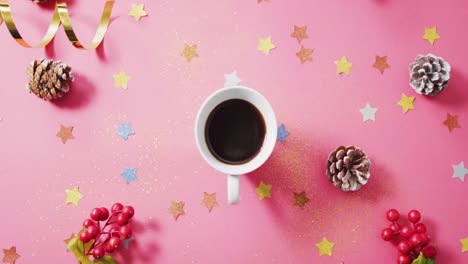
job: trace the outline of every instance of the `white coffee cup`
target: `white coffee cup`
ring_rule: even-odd
[[[196,142],[199,150],[204,159],[214,168],[228,175],[227,187],[228,189],[228,202],[232,204],[238,202],[239,198],[239,176],[254,171],[267,161],[273,151],[277,137],[277,121],[273,110],[271,106],[264,96],[255,90],[246,87],[238,86],[234,86],[221,89],[209,96],[202,105],[197,115],[195,127],[195,132]],[[207,119],[216,106],[230,99],[239,99],[247,101],[256,107],[262,116],[265,124],[265,132],[263,144],[257,155],[247,162],[240,164],[227,164],[217,159],[209,150],[205,136],[205,130]]]

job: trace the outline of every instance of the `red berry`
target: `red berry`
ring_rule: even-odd
[[[112,227],[109,231],[109,232],[111,235],[112,236],[120,236],[119,230],[121,230],[116,226]]]
[[[100,208],[94,208],[91,213],[90,216],[91,219],[95,221],[99,221],[101,219],[102,211]]]
[[[123,205],[120,203],[115,203],[111,208],[111,212],[114,213],[122,210],[123,209]]]
[[[105,251],[109,253],[111,253],[115,250],[114,249],[109,243],[105,243],[104,246]]]
[[[399,218],[399,212],[395,209],[391,209],[387,211],[386,216],[387,219],[392,222],[397,221]]]
[[[88,232],[85,231],[81,233],[79,239],[80,237],[80,239],[83,243],[87,243],[88,242],[92,239]]]
[[[127,218],[122,214],[118,214],[117,219],[117,223],[119,226],[123,226],[127,224],[128,224],[128,218]]]
[[[421,235],[420,233],[421,239],[421,246],[425,246],[430,243],[431,240],[428,234],[426,233],[422,233]]]
[[[411,260],[409,256],[405,255],[399,255],[397,259],[397,264],[407,264],[411,263]]]
[[[86,219],[83,223],[83,227],[87,228],[92,225],[96,225],[96,224],[93,220],[89,219]]]
[[[426,258],[435,258],[437,254],[437,251],[435,247],[431,244],[426,246],[422,249],[422,251],[423,253]]]
[[[423,240],[420,234],[418,233],[414,233],[410,236],[409,240],[410,244],[413,248],[419,247],[422,243],[422,239]]]
[[[401,236],[405,238],[409,238],[413,232],[413,228],[412,230],[411,226],[403,226],[401,229],[401,233],[400,231]]]
[[[98,227],[94,225],[90,226],[86,229],[86,231],[90,236],[93,240],[94,239],[100,234],[100,231]]]
[[[419,233],[426,233],[427,229],[426,231],[426,226],[422,223],[417,223],[415,226],[415,231]]]
[[[393,231],[389,228],[386,228],[382,230],[381,235],[382,239],[386,241],[388,241],[392,239],[393,235]]]
[[[126,206],[122,209],[122,213],[127,219],[131,219],[133,217],[134,213],[134,208],[131,206]]]
[[[107,208],[103,207],[99,208],[101,209],[101,216],[100,220],[103,221],[107,220],[109,216],[109,212]]]
[[[406,254],[410,251],[411,247],[411,246],[408,241],[404,240],[400,242],[397,246],[398,249],[400,253],[405,254]]]
[[[419,211],[415,210],[411,210],[408,214],[408,218],[410,222],[414,223],[418,223],[421,219],[421,215]]]
[[[105,251],[103,247],[97,246],[99,247],[95,247],[92,251],[92,254],[94,258],[99,259],[103,257],[104,257],[105,253]]]
[[[121,241],[119,237],[113,237],[109,240],[108,244],[109,242],[109,245],[115,249],[119,247],[121,243]]]
[[[119,233],[121,238],[123,239],[127,239],[131,237],[132,233],[131,227],[127,225],[120,227]]]
[[[399,232],[400,230],[400,229],[399,225],[395,223],[391,223],[389,226],[390,229],[395,233]]]

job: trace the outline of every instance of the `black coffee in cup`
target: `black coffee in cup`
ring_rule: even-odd
[[[215,158],[224,163],[236,165],[246,163],[253,159],[260,151],[265,137],[266,127],[265,122],[259,110],[254,105],[247,101],[240,99],[231,99],[221,103],[213,109],[207,120],[205,128],[205,137],[208,148]]]

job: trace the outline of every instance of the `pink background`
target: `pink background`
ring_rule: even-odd
[[[116,2],[112,23],[102,48],[97,51],[79,51],[69,45],[62,30],[47,49],[25,49],[17,45],[1,24],[0,155],[0,216],[0,249],[16,245],[21,258],[16,263],[74,263],[72,254],[66,252],[63,240],[78,230],[92,208],[119,201],[136,207],[135,241],[124,255],[125,263],[325,263],[395,263],[397,248],[379,238],[380,230],[387,225],[384,214],[391,206],[405,213],[412,208],[419,209],[440,251],[439,263],[468,263],[468,254],[462,254],[459,239],[468,236],[467,184],[452,178],[452,165],[468,160],[467,120],[468,82],[467,54],[468,36],[464,29],[468,16],[468,3],[464,0],[415,0],[411,1],[379,0],[344,1],[340,0],[288,1],[273,0],[258,5],[256,1],[170,0],[144,1],[149,16],[137,23],[127,15],[131,1]],[[196,111],[206,97],[224,85],[224,74],[237,70],[243,84],[262,92],[273,105],[278,119],[291,133],[284,144],[278,143],[270,160],[257,171],[241,179],[241,203],[235,207],[226,203],[226,177],[207,166],[196,148],[193,132]],[[325,178],[325,161],[330,151],[341,144],[354,144],[364,149],[373,161],[371,182],[357,193],[342,193]],[[71,64],[76,74],[72,92],[58,103],[43,102],[26,92],[26,67],[31,60],[42,57],[56,58]],[[416,95],[408,84],[408,66],[417,54],[435,53],[451,63],[453,70],[449,88],[434,99]],[[27,40],[39,41],[49,22],[53,8],[41,8],[27,1],[11,1],[16,23]],[[73,21],[83,42],[88,43],[97,25],[104,1],[75,1],[69,3]],[[308,25],[309,38],[302,43],[313,50],[313,62],[301,65],[295,54],[301,46],[290,35],[295,25]],[[332,256],[319,257],[315,245],[324,236],[336,243]],[[78,186],[84,195],[78,207],[65,204],[65,190]],[[270,36],[277,47],[268,57],[256,50],[258,38]],[[186,214],[175,221],[167,211],[171,200],[185,201]],[[132,77],[126,90],[114,88],[112,75],[123,69]],[[216,192],[220,205],[210,213],[200,203],[204,192]],[[185,42],[197,44],[200,57],[189,63],[180,55]],[[125,141],[115,135],[118,122],[131,121],[135,134]],[[416,97],[415,110],[405,114],[397,104],[403,92]],[[350,76],[338,76],[334,62],[345,55],[353,64]],[[368,102],[378,109],[375,122],[363,123],[359,110]],[[74,127],[74,139],[64,144],[55,136],[61,124]],[[120,175],[125,165],[138,168],[138,180],[127,186]],[[447,112],[458,115],[462,128],[449,133],[443,123]],[[272,198],[259,201],[255,189],[261,180],[272,185]],[[437,26],[441,38],[432,46],[422,38],[425,27]],[[304,210],[292,205],[294,193],[305,190],[311,200]],[[382,75],[372,65],[376,55],[387,55],[391,67]]]

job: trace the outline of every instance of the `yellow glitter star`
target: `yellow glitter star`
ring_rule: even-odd
[[[340,74],[344,73],[347,75],[349,75],[351,67],[352,67],[352,63],[347,60],[346,56],[343,56],[340,61],[335,61],[335,63],[337,66],[337,73]]]
[[[398,103],[399,106],[401,106],[404,112],[405,113],[406,113],[410,110],[414,110],[415,109],[414,104],[415,97],[410,97],[406,96],[403,92],[401,100]]]
[[[271,36],[270,36],[266,38],[259,38],[258,41],[258,45],[257,50],[262,52],[266,55],[269,55],[270,51],[271,50],[277,47],[271,42]]]
[[[272,185],[265,184],[263,181],[260,181],[260,184],[258,188],[256,188],[256,191],[258,195],[259,199],[259,200],[263,200],[265,198],[271,198],[270,189],[271,191]]]
[[[425,27],[425,33],[423,37],[423,39],[428,40],[431,45],[433,45],[435,41],[435,40],[440,39],[440,35],[438,35],[436,27],[435,26],[431,28],[429,28]]]
[[[66,140],[74,139],[74,137],[72,133],[74,127],[72,126],[68,127],[61,125],[60,131],[55,135],[60,138],[61,138],[63,144],[64,144],[68,141]]]
[[[126,74],[125,71],[121,71],[117,74],[115,74],[113,75],[114,81],[114,87],[117,88],[122,87],[120,88],[127,89],[127,87],[128,81],[132,78]]]
[[[326,237],[323,237],[322,241],[314,245],[319,249],[319,256],[326,255],[332,256],[332,248],[334,247],[334,243],[328,241]]]
[[[185,213],[184,209],[183,208],[185,204],[183,201],[179,202],[172,201],[171,204],[170,209],[169,207],[167,211],[172,214],[175,220],[177,220],[180,215],[184,215]]]
[[[461,252],[464,253],[464,252],[468,252],[468,236],[467,238],[461,239],[460,238],[461,245],[462,243],[462,248]]]
[[[2,263],[5,263],[14,264],[19,257],[20,259],[20,255],[16,253],[16,248],[17,247],[13,246],[9,249],[3,249],[4,256],[2,260]]]
[[[134,17],[137,22],[139,22],[142,16],[143,17],[148,15],[144,9],[144,4],[132,4],[132,8],[128,15]]]
[[[199,57],[199,56],[197,52],[197,46],[196,44],[192,45],[188,45],[187,43],[184,43],[184,50],[182,51],[181,56],[185,57],[189,63],[193,58]]]
[[[208,194],[210,193],[204,192],[204,197],[201,203],[203,205],[211,212],[214,206],[218,206],[219,205],[217,201],[216,200],[216,193]]]
[[[73,203],[76,206],[78,206],[79,201],[83,198],[83,193],[82,195],[79,191],[79,187],[74,187],[74,188],[70,190],[68,188],[66,191],[67,196],[66,203],[67,204]]]

